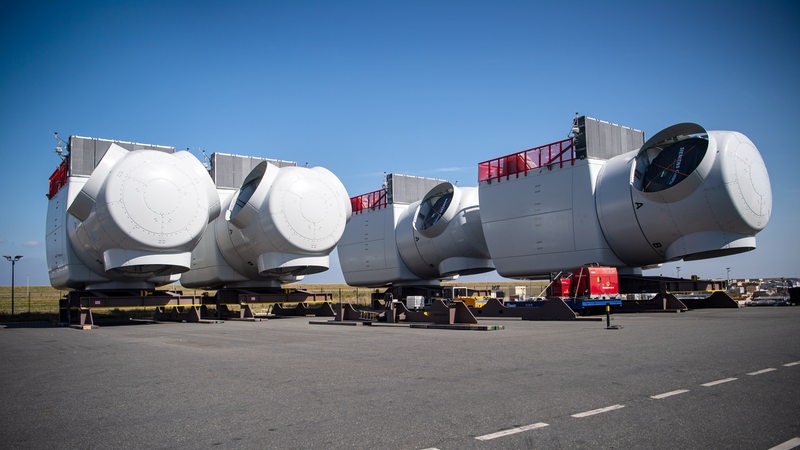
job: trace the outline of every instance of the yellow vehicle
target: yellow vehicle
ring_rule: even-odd
[[[463,301],[466,306],[476,308],[480,308],[484,306],[487,302],[487,298],[483,297],[457,297],[452,300],[457,301]]]

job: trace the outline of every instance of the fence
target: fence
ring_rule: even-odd
[[[562,168],[565,164],[573,165],[575,160],[574,142],[572,138],[492,159],[479,163],[478,170],[479,182],[505,179],[507,180],[513,175],[523,174],[527,176],[529,171],[545,167],[551,169],[555,167]]]
[[[379,209],[387,206],[387,192],[385,189],[382,189],[371,192],[350,198],[353,214],[358,214],[367,209]]]

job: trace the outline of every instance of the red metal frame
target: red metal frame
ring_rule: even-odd
[[[49,200],[66,184],[68,176],[68,159],[64,159],[49,178],[49,190],[47,196]]]
[[[366,209],[379,209],[387,206],[387,193],[385,189],[382,189],[353,197],[350,200],[353,214],[357,214]]]
[[[572,138],[563,140],[479,163],[478,170],[479,182],[486,181],[508,179],[513,175],[523,174],[527,177],[528,171],[543,167],[551,168],[556,165],[560,168],[566,164],[573,165],[575,160],[574,142]]]

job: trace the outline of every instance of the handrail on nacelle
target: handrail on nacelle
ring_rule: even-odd
[[[351,205],[353,214],[357,214],[366,209],[379,209],[387,206],[387,193],[386,189],[380,189],[375,191],[353,197],[350,198]]]
[[[68,175],[68,159],[65,158],[60,164],[49,178],[49,190],[47,195],[48,199],[50,199],[57,194],[62,187],[67,183]]]
[[[556,165],[560,168],[566,164],[573,165],[575,160],[574,139],[570,138],[538,147],[481,162],[478,166],[479,182],[497,180],[504,178],[507,180],[513,175],[523,174],[527,176],[528,171],[543,167],[551,168]]]

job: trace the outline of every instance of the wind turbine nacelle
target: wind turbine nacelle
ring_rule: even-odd
[[[444,182],[430,190],[422,200],[411,204],[398,219],[395,235],[398,249],[402,259],[408,268],[421,279],[439,279],[459,275],[469,275],[495,270],[490,259],[481,228],[477,187],[458,187],[448,182]]]
[[[766,167],[755,145],[743,134],[731,131],[707,131],[697,124],[685,123],[667,128],[650,139],[640,150],[611,159],[600,174],[597,190],[597,211],[604,235],[616,254],[629,266],[640,266],[675,260],[695,260],[731,255],[756,249],[755,235],[767,225],[771,214],[772,202],[771,188]]]
[[[343,185],[333,173],[322,167],[307,168],[290,165],[280,166],[283,162],[230,155],[215,154],[213,171],[218,181],[218,191],[224,210],[193,254],[192,270],[182,276],[183,286],[209,288],[236,287],[272,287],[302,279],[306,275],[322,272],[329,269],[329,255],[339,241],[351,214],[349,198]],[[229,159],[254,166],[242,181],[238,190],[232,190],[219,182],[225,175],[220,169],[232,166],[218,163]]]
[[[210,221],[219,214],[220,206],[213,184],[203,165],[187,151],[174,153],[172,148],[86,138],[72,137],[70,141],[70,173],[64,172],[63,188],[51,193],[48,215],[48,261],[51,284],[57,288],[91,289],[120,288],[148,288],[176,280],[178,275],[190,269],[191,252],[200,240]],[[90,159],[99,160],[94,165]]]
[[[387,189],[353,198],[355,215],[346,229],[338,250],[341,267],[347,283],[354,286],[383,286],[395,284],[423,284],[457,276],[491,271],[495,268],[490,259],[481,227],[477,188],[458,187],[446,181],[391,174],[387,176]]]
[[[641,131],[581,116],[578,136],[572,139],[481,163],[480,198],[483,227],[489,249],[499,274],[508,277],[534,277],[592,263],[634,269],[677,260],[692,260],[737,254],[756,248],[755,235],[766,226],[771,214],[771,190],[767,171],[759,152],[750,140],[739,132],[708,131],[696,124],[685,123],[666,128],[644,143]]]

